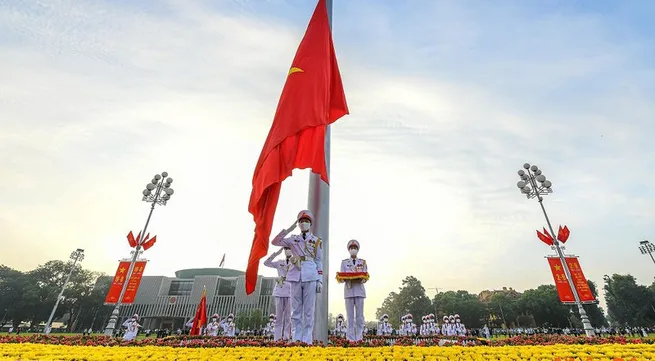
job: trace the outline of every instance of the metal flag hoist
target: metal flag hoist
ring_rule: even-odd
[[[271,128],[254,172],[253,187],[248,209],[257,224],[246,271],[246,294],[254,292],[257,282],[259,261],[267,255],[272,224],[279,197],[282,182],[291,175],[293,169],[311,169],[308,197],[308,208],[314,214],[313,233],[323,241],[323,291],[317,295],[314,329],[314,340],[327,343],[328,331],[329,215],[330,124],[349,113],[333,44],[331,27],[332,13],[332,0],[319,0],[289,70]]]

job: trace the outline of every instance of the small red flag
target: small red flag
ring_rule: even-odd
[[[200,335],[202,328],[206,325],[207,317],[206,293],[206,289],[203,289],[202,296],[195,315],[192,327],[190,331],[190,335]]]
[[[272,224],[278,202],[282,181],[291,175],[293,169],[302,169],[311,168],[314,173],[320,174],[322,181],[328,182],[324,146],[327,126],[348,113],[348,109],[333,44],[325,0],[319,0],[294,59],[281,95],[272,125],[254,172],[253,187],[249,204],[249,211],[253,216],[256,224],[254,237],[246,271],[246,293],[251,294],[256,286],[259,262],[267,254]]]
[[[144,251],[147,250],[153,246],[156,242],[156,237],[158,236],[154,236],[153,238],[148,240],[146,237],[146,240],[142,245]]]
[[[135,239],[133,234],[132,231],[130,231],[127,236],[128,242],[131,248],[133,248],[137,246],[137,244],[136,239]]]
[[[570,232],[567,226],[565,225],[563,228],[560,224],[558,232],[558,240],[564,243],[568,240],[570,233]]]
[[[552,238],[549,237],[537,230],[537,235],[540,240],[550,246],[552,246],[554,243],[552,239]]]

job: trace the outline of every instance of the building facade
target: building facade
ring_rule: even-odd
[[[206,288],[208,317],[216,313],[224,318],[231,313],[235,315],[260,309],[264,315],[274,312],[275,304],[272,295],[276,278],[259,276],[255,291],[250,295],[245,294],[245,273],[237,270],[221,268],[204,268],[202,269],[188,269],[177,271],[174,278],[162,276],[143,276],[133,304],[120,306],[120,322],[136,313],[140,316],[144,329],[182,329],[187,321],[194,317],[203,289]]]

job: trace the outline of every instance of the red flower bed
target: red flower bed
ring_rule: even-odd
[[[103,336],[63,336],[35,334],[27,336],[0,336],[0,343],[23,343],[48,344],[74,346],[127,346],[135,347],[144,346],[160,346],[198,348],[203,347],[213,348],[234,347],[320,347],[324,345],[319,342],[311,346],[301,343],[288,343],[280,341],[276,342],[269,339],[251,337],[233,338],[198,336],[172,336],[164,338],[147,338],[134,341],[125,341],[120,338],[114,338]],[[421,338],[378,336],[369,337],[359,342],[351,342],[341,338],[330,337],[327,347],[379,347],[387,345],[404,346],[413,345],[429,347],[434,346],[480,346],[484,345],[495,346],[546,345],[563,344],[587,344],[591,345],[606,344],[638,344],[642,343],[655,344],[655,339],[643,338],[629,338],[613,336],[588,338],[584,336],[544,335],[535,335],[531,336],[517,336],[505,339],[497,339],[490,342],[485,339],[466,337],[433,337]]]
[[[567,344],[583,344],[588,345],[611,344],[640,344],[642,343],[651,344],[655,343],[655,340],[650,338],[626,338],[622,336],[593,337],[591,338],[584,336],[550,335],[532,335],[530,336],[515,336],[510,338],[493,340],[492,339],[491,346],[515,346]]]

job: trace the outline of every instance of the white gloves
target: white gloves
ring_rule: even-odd
[[[322,285],[323,287],[322,281],[317,281],[316,287],[316,291],[317,293],[321,293],[322,291]]]

